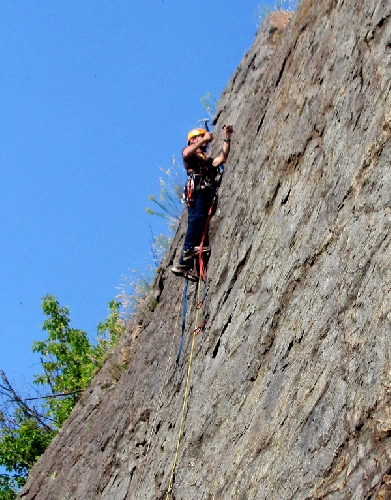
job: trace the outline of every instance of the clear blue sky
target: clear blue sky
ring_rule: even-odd
[[[150,223],[157,235],[165,226],[145,212],[150,194],[159,192],[160,167],[169,168],[173,154],[179,159],[187,133],[205,113],[199,99],[209,92],[218,98],[246,51],[251,47],[257,27],[258,0],[184,2],[180,0],[150,0],[146,2],[127,0],[2,0],[0,8],[1,91],[0,124],[1,195],[0,200],[1,267],[0,282],[0,367],[19,385],[39,371],[38,360],[31,352],[31,343],[46,336],[41,327],[44,319],[39,300],[47,293],[55,295],[61,304],[70,308],[73,327],[86,330],[92,339],[96,337],[96,325],[108,315],[107,303],[118,294],[122,275],[130,275],[129,269],[144,269],[152,260],[150,253]]]

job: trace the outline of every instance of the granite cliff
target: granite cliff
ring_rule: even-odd
[[[220,191],[218,210],[211,223],[212,254],[208,266],[208,293],[201,315],[210,314],[204,330],[196,336],[185,419],[170,497],[180,500],[384,499],[391,498],[391,170],[391,3],[387,0],[303,0],[290,21],[282,11],[267,18],[221,97],[215,123],[215,153],[221,146],[221,125],[233,122],[236,132]],[[149,299],[143,304],[117,349],[111,355],[53,442],[32,470],[21,496],[24,500],[165,499],[175,454],[195,315],[193,284],[189,286],[188,332],[179,366],[174,363],[180,332],[183,281],[170,274],[169,268],[181,249],[185,228],[183,219]]]

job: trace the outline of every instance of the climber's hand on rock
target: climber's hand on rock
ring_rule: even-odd
[[[224,125],[223,130],[224,128],[226,138],[228,139],[230,138],[232,133],[233,133],[233,126],[231,125]]]

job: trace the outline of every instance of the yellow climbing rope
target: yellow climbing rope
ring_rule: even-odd
[[[177,328],[179,320],[180,311],[179,311],[175,321],[174,332],[171,342],[164,375],[163,381],[159,395],[154,418],[152,424],[150,428],[149,436],[147,442],[148,444],[144,456],[142,463],[141,471],[134,494],[134,498],[137,499],[138,497],[142,481],[143,481],[145,472],[145,465],[150,449],[152,445],[152,437],[155,430],[155,425],[159,415],[161,411],[161,404],[163,396],[164,388],[168,378],[169,369],[171,365],[174,345],[174,341],[176,337]],[[129,490],[127,493],[129,494]]]
[[[187,405],[190,382],[191,369],[192,365],[194,350],[195,343],[195,339],[199,331],[197,327],[198,323],[198,319],[200,308],[196,308],[195,326],[193,332],[192,341],[189,358],[185,388],[182,407],[180,423],[178,434],[174,459],[172,466],[170,478],[168,488],[166,493],[165,500],[169,500],[172,496],[172,489],[174,480],[175,472],[178,461],[179,450],[182,437],[183,433],[183,429]],[[198,282],[197,295],[197,303],[199,303],[200,299],[201,281],[202,283],[201,275]]]

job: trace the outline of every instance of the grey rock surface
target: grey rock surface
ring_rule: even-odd
[[[208,266],[208,294],[202,310],[196,310],[195,285],[190,286],[187,336],[179,366],[174,363],[180,337],[182,281],[168,271],[181,249],[186,223],[183,219],[152,292],[159,302],[154,311],[148,298],[129,327],[128,332],[95,379],[56,438],[33,469],[21,497],[26,500],[123,499],[165,499],[175,457],[193,330],[208,311],[209,318],[204,330],[195,338],[187,405],[170,499],[180,500],[391,499],[391,339],[391,170],[391,3],[386,0],[303,0],[291,20],[282,11],[267,18],[220,99],[216,120],[215,153],[221,146],[221,124],[234,123],[232,149],[220,191],[218,210],[211,223],[212,254]]]

